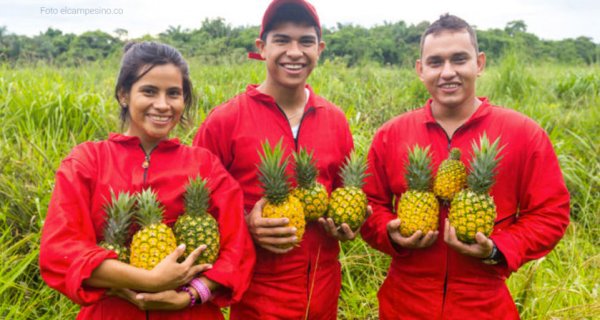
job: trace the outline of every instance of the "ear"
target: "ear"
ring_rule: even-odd
[[[424,81],[423,78],[422,73],[423,75],[423,68],[422,61],[421,59],[417,59],[415,63],[415,70],[419,78],[422,82]]]
[[[119,90],[118,94],[118,98],[120,106],[122,107],[128,105],[129,105],[129,94],[125,93],[123,90]]]
[[[264,60],[265,58],[265,56],[264,49],[266,45],[265,41],[264,41],[260,38],[256,38],[255,41],[255,45],[259,53]]]
[[[480,76],[484,70],[485,69],[486,61],[486,56],[484,52],[479,52],[478,56],[477,57],[477,66],[478,70],[477,72],[477,76]]]
[[[319,58],[321,54],[324,50],[326,46],[326,45],[324,41],[320,41],[318,44],[318,52]]]

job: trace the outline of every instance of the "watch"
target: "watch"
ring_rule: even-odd
[[[494,242],[493,245],[492,251],[488,257],[482,259],[483,264],[494,265],[500,263],[503,257],[502,253],[498,250],[498,249]]]

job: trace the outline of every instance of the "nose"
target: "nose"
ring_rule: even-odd
[[[286,52],[287,56],[288,56],[291,58],[298,58],[302,57],[302,51],[300,50],[299,43],[296,41],[291,41],[288,49]]]
[[[161,110],[165,110],[169,108],[169,104],[168,103],[166,94],[159,94],[153,104],[154,108]]]
[[[448,61],[446,61],[443,66],[441,74],[442,79],[443,78],[451,78],[455,76],[456,74],[456,72],[452,64]]]

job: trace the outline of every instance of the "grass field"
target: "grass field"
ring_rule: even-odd
[[[118,67],[118,61],[109,61],[80,68],[60,68],[42,65],[14,68],[0,66],[0,231],[0,319],[69,319],[75,316],[79,307],[46,286],[40,278],[37,263],[40,234],[53,185],[55,169],[73,146],[84,141],[105,139],[110,131],[119,131],[118,107],[113,97],[113,89]],[[547,64],[535,66],[526,64],[514,56],[509,56],[490,68],[480,79],[477,93],[490,97],[493,103],[513,108],[533,118],[548,131],[557,152],[572,198],[571,208],[572,222],[564,238],[553,252],[546,257],[529,263],[507,281],[523,319],[600,319],[600,138],[600,66],[574,67]],[[343,108],[351,124],[357,147],[366,149],[377,127],[396,114],[422,105],[428,95],[412,70],[375,67],[348,68],[334,63],[323,63],[312,75],[310,81],[315,91]],[[390,258],[371,249],[361,240],[342,245],[343,286],[339,306],[339,319],[377,319],[376,293],[386,274]],[[175,134],[189,144],[198,125],[210,109],[243,90],[247,83],[259,83],[264,76],[263,64],[250,62],[228,66],[209,66],[191,60],[192,77],[199,103],[192,112],[191,123],[187,128],[178,128]]]

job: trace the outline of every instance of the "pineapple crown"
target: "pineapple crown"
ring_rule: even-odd
[[[340,173],[343,183],[344,187],[355,187],[361,189],[364,184],[364,180],[367,176],[366,172],[367,166],[366,158],[362,156],[355,150],[353,150],[350,155],[346,158],[345,162],[341,169]]]
[[[307,189],[313,188],[316,183],[318,173],[313,156],[314,152],[312,151],[309,153],[305,148],[301,148],[299,152],[293,154],[295,161],[295,170],[297,182],[299,187]]]
[[[470,163],[471,167],[471,171],[467,178],[467,186],[474,192],[480,194],[487,193],[495,182],[496,168],[502,156],[498,157],[498,155],[504,146],[498,148],[500,137],[498,137],[491,145],[485,133],[485,131],[479,139],[479,147],[475,141],[472,142],[473,158]]]
[[[185,201],[185,210],[187,215],[194,217],[206,214],[209,207],[210,191],[207,185],[208,181],[199,176],[195,178],[189,178],[188,184],[186,188]]]
[[[459,160],[460,162],[461,154],[461,150],[458,148],[452,148],[450,151],[449,159],[452,160]]]
[[[416,144],[409,152],[408,157],[408,163],[406,167],[405,179],[406,179],[409,189],[421,191],[429,191],[431,188],[432,179],[431,158],[429,154],[430,146],[422,148]]]
[[[259,152],[261,163],[257,166],[260,173],[259,180],[261,183],[264,191],[264,195],[268,201],[274,204],[280,204],[286,200],[290,191],[290,186],[286,172],[288,161],[287,156],[283,161],[282,140],[280,139],[273,149],[267,140],[262,145],[262,153]]]
[[[157,198],[157,194],[149,187],[137,195],[137,213],[136,217],[138,222],[142,228],[147,227],[154,224],[158,224],[162,223],[164,209],[160,203]]]
[[[135,197],[127,192],[119,192],[118,197],[111,188],[110,195],[111,193],[111,201],[105,205],[104,209],[106,213],[106,224],[104,228],[104,240],[108,243],[116,245],[124,245],[126,241],[133,213],[133,208],[135,204]]]

